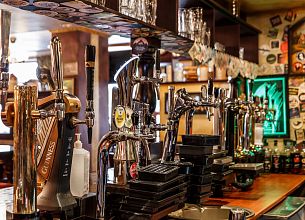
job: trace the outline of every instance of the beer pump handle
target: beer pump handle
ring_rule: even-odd
[[[206,85],[202,85],[201,88],[201,99],[205,101],[207,100],[207,86]]]
[[[59,137],[62,137],[63,128],[63,124],[62,124],[65,117],[65,105],[64,101],[63,84],[63,68],[61,54],[62,51],[60,39],[56,36],[52,38],[51,43],[51,52],[52,72],[52,76],[56,84],[56,90],[55,109],[56,115],[58,122],[58,131]]]
[[[9,77],[9,72],[8,74],[9,68],[8,56],[9,44],[9,40],[11,21],[11,12],[4,10],[0,10],[0,39],[1,45],[0,70],[0,105],[1,103],[3,107],[4,106],[6,101]]]
[[[95,46],[91,45],[87,45],[86,47],[85,56],[85,64],[87,79],[87,97],[86,116],[86,122],[88,129],[88,141],[91,145],[92,135],[92,128],[94,124],[94,112],[93,99],[94,73],[95,59],[96,51]]]
[[[207,90],[208,94],[208,98],[211,99],[213,95],[213,80],[214,79],[210,78],[208,80],[208,86]]]

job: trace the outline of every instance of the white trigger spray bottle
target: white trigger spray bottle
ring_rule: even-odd
[[[70,181],[70,188],[72,195],[77,197],[81,197],[89,193],[89,175],[90,157],[90,152],[82,148],[82,143],[80,140],[80,133],[76,133],[76,140],[74,144],[72,163]]]

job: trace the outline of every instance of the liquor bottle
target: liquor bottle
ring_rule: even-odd
[[[295,146],[292,154],[291,152],[291,172],[295,174],[300,173],[302,164],[301,159],[301,155],[299,151]]]
[[[280,165],[280,157],[279,150],[277,144],[277,140],[275,140],[274,143],[274,150],[272,156],[272,161],[271,172],[276,173],[280,172],[279,171]]]
[[[303,174],[304,176],[305,172],[305,156],[304,147],[301,153],[301,165],[302,163],[301,168],[301,174]]]
[[[269,149],[267,141],[265,139],[264,150],[264,171],[265,173],[269,173],[271,169],[271,150]]]

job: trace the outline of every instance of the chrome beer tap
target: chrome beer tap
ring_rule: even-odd
[[[165,163],[167,161],[174,161],[175,157],[176,145],[177,138],[179,126],[179,121],[182,115],[189,111],[195,110],[200,107],[217,108],[217,106],[208,95],[208,100],[202,99],[198,101],[193,98],[188,94],[184,88],[179,90],[175,93],[175,89],[171,86],[168,91],[168,117],[167,128],[165,137],[164,142],[163,154],[161,159],[161,163]],[[191,113],[189,113],[186,118],[188,119],[186,124],[188,132],[191,130],[192,120]],[[207,94],[211,95],[212,89],[209,88]],[[209,84],[211,87],[212,83]]]
[[[61,56],[61,52],[62,48],[61,43],[58,37],[53,37],[51,40],[51,54],[52,70],[52,74],[53,78],[56,83],[56,88],[55,97],[56,95],[55,104],[55,111],[56,117],[58,121],[58,132],[60,138],[62,136],[63,128],[62,121],[64,120],[65,114],[65,105],[64,101],[63,84],[63,68]]]
[[[98,165],[97,170],[98,174],[97,187],[97,217],[105,219],[105,200],[108,169],[108,155],[109,149],[115,146],[114,166],[114,184],[123,185],[127,184],[127,178],[136,178],[136,170],[139,165],[144,166],[150,163],[150,157],[149,142],[155,141],[155,130],[164,130],[165,126],[155,124],[152,115],[155,110],[156,101],[159,95],[159,84],[161,81],[159,78],[159,52],[157,51],[154,58],[155,50],[151,49],[143,54],[133,57],[124,64],[117,72],[114,78],[118,85],[118,89],[114,90],[118,95],[118,102],[113,111],[114,124],[116,129],[109,132],[100,140],[98,147]],[[131,164],[130,169],[126,169],[133,159],[134,151],[136,154],[135,163]]]

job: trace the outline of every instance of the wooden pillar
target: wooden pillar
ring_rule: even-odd
[[[74,79],[74,94],[81,100],[82,106],[81,111],[78,116],[81,120],[85,118],[86,95],[86,87],[85,62],[84,58],[86,45],[91,44],[96,46],[96,55],[94,93],[95,123],[93,130],[93,136],[91,145],[88,144],[87,135],[87,129],[86,125],[79,125],[77,129],[78,132],[82,133],[81,140],[83,143],[83,147],[91,152],[91,173],[95,173],[96,170],[97,148],[98,143],[102,136],[109,131],[108,116],[108,92],[109,70],[108,39],[108,35],[98,32],[79,30],[72,29],[74,30],[66,30],[52,31],[52,36],[58,36],[62,43],[62,54],[64,70],[64,79]],[[93,183],[95,178],[95,174],[92,177]]]

